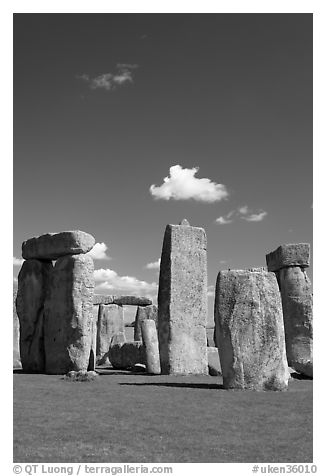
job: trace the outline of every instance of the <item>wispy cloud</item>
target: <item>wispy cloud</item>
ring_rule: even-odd
[[[227,198],[228,194],[225,185],[216,183],[207,178],[197,178],[195,176],[199,169],[198,167],[190,168],[192,169],[184,168],[179,165],[175,165],[169,168],[170,175],[163,179],[163,184],[159,186],[153,185],[150,186],[150,194],[156,199],[160,199],[167,200],[171,199],[178,200],[187,200],[191,199],[204,202],[212,203]]]
[[[108,256],[106,252],[108,248],[106,244],[103,242],[101,243],[95,243],[94,247],[87,253],[90,256],[95,260],[110,260],[111,258],[112,257]]]
[[[150,283],[143,281],[131,276],[119,276],[118,273],[110,269],[99,269],[94,271],[94,276],[96,284],[95,292],[99,293],[104,292],[108,292],[112,294],[121,294],[140,295],[152,297],[157,294],[158,286],[155,282]]]
[[[159,269],[160,267],[161,258],[160,257],[157,261],[153,262],[151,262],[145,265],[145,268],[148,269]]]
[[[84,74],[77,76],[77,79],[81,79],[89,84],[90,89],[94,90],[97,89],[103,89],[107,91],[113,91],[118,87],[128,83],[133,83],[133,71],[139,66],[136,64],[124,64],[120,63],[116,65],[116,71],[112,73],[113,72],[104,73],[96,77],[92,77],[88,74]]]
[[[265,211],[261,211],[258,213],[253,213],[246,216],[244,216],[241,218],[249,222],[259,222],[263,220],[267,215],[267,212]]]
[[[216,219],[215,222],[222,225],[232,223],[236,218],[240,218],[246,221],[251,222],[258,222],[263,220],[267,215],[267,211],[259,210],[258,212],[254,212],[246,205],[244,205],[239,207],[235,210],[230,211],[225,217],[221,216]]]
[[[23,264],[24,260],[25,259],[13,257],[13,265],[16,266],[21,266]]]

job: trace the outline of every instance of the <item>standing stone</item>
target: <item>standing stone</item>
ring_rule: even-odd
[[[89,363],[92,346],[92,335],[94,331],[93,320],[94,265],[91,257],[83,254],[61,257],[56,262],[51,278],[48,296],[45,303],[45,340],[46,372],[50,374],[65,374],[70,371],[87,370]]]
[[[141,326],[143,321],[149,319],[155,320],[154,321],[157,327],[158,319],[158,309],[156,305],[150,305],[145,307],[139,306],[138,306],[136,315],[135,319],[134,330],[134,340],[137,341],[142,341],[142,333]]]
[[[161,369],[163,374],[207,374],[206,322],[207,318],[207,271],[206,234],[204,229],[184,224],[178,225],[167,225],[164,237],[161,259],[158,300],[158,331]]]
[[[13,368],[16,369],[21,369],[22,367],[20,358],[19,339],[20,332],[19,329],[19,321],[16,309],[16,305],[17,289],[14,289],[13,294]]]
[[[313,306],[311,284],[305,270],[309,265],[310,257],[310,245],[307,243],[299,243],[297,244],[288,244],[282,245],[272,252],[266,255],[266,259],[269,270],[275,272],[277,278],[282,299],[283,314],[287,355],[289,366],[293,368],[296,372],[303,374],[309,377],[313,377],[313,337],[312,308]]]
[[[282,268],[278,274],[282,299],[287,355],[289,366],[299,373],[312,377],[313,375],[313,337],[312,314],[312,302],[311,283],[304,269],[297,267]]]
[[[150,319],[142,321],[141,326],[142,338],[145,349],[146,357],[146,368],[148,373],[153,374],[160,374],[161,372],[159,349],[157,330],[155,321]]]
[[[34,237],[22,243],[22,255],[24,259],[32,259],[55,260],[60,257],[67,255],[74,255],[82,253],[86,253],[92,249],[95,244],[95,240],[93,236],[80,230],[73,231],[66,231],[58,233],[45,234],[38,237]]]
[[[281,299],[276,278],[274,273],[264,271],[230,270],[220,272],[217,278],[215,304],[215,319],[216,337],[222,371],[224,388],[231,389],[278,390],[287,389],[289,375],[286,354]]]
[[[101,364],[108,363],[101,360],[103,357],[109,350],[111,340],[114,335],[120,332],[124,332],[123,307],[113,304],[105,305],[101,304],[98,309],[97,332],[97,361],[101,361]]]
[[[18,288],[16,302],[16,307],[20,325],[20,354],[23,370],[27,372],[44,372],[45,368],[44,337],[44,303],[46,294],[47,286],[52,268],[52,263],[32,259],[24,261],[18,276]]]

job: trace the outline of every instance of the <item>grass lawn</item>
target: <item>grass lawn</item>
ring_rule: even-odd
[[[93,382],[74,382],[63,380],[61,376],[14,374],[14,462],[81,462],[106,463],[143,462],[160,463],[195,462],[199,463],[230,462],[312,462],[312,381],[291,379],[288,392],[225,391],[220,377],[198,376],[185,377],[165,376],[154,376],[109,370],[101,370],[101,375]]]

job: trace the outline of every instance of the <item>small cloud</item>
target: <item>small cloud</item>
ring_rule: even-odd
[[[25,260],[21,258],[19,258],[13,257],[13,265],[16,266],[21,266]]]
[[[225,264],[228,262],[225,260],[220,260],[219,263],[221,264]]]
[[[159,269],[160,267],[161,259],[160,257],[157,261],[146,264],[145,268],[148,269]]]
[[[235,210],[230,211],[225,217],[222,216],[216,219],[215,222],[222,225],[231,223],[235,220],[230,217],[235,217],[233,218],[239,217],[244,220],[250,222],[257,222],[261,221],[267,216],[267,212],[262,210],[261,209],[258,213],[254,213],[252,210],[251,211],[247,205],[244,205],[239,207]]]
[[[222,217],[224,216],[221,216],[215,220],[215,222],[222,225],[231,223],[234,221],[229,219]]]
[[[140,295],[152,297],[156,295],[158,290],[158,285],[154,282],[150,283],[143,281],[131,276],[119,276],[114,270],[108,269],[99,269],[94,271],[94,277],[97,284],[95,290],[96,293],[100,293],[107,292],[111,294],[121,294]]]
[[[204,202],[212,203],[227,198],[228,194],[226,187],[222,184],[218,184],[207,178],[197,178],[195,176],[199,169],[198,166],[190,169],[184,168],[180,165],[176,165],[169,168],[170,176],[165,177],[163,180],[163,184],[159,186],[153,185],[150,186],[150,194],[156,199],[160,199],[167,200],[171,199],[178,200],[187,200],[191,199]]]
[[[117,86],[120,86],[124,84],[133,82],[133,77],[132,70],[138,68],[138,64],[124,64],[120,63],[116,65],[116,72],[114,73],[108,72],[92,78],[88,74],[84,74],[77,76],[77,79],[83,80],[89,84],[90,89],[94,90],[99,89],[104,89],[107,91],[115,90]]]
[[[95,243],[94,247],[87,253],[90,256],[95,260],[110,260],[111,258],[106,253],[107,249],[108,249],[107,245],[103,242],[101,243]]]
[[[248,206],[246,205],[244,206],[242,206],[238,208],[238,212],[243,215],[244,215],[248,213]]]
[[[253,213],[249,215],[241,217],[243,219],[249,222],[259,222],[263,220],[267,215],[267,213],[266,211],[262,211],[258,213],[257,214]]]

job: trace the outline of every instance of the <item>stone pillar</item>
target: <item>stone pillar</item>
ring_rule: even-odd
[[[288,385],[289,374],[286,353],[281,299],[275,274],[264,270],[237,270],[221,271],[217,276],[215,303],[215,333],[220,360],[224,387],[228,389],[280,390],[285,390]]]
[[[134,334],[134,340],[137,341],[142,341],[142,333],[141,326],[143,321],[149,319],[154,320],[154,321],[157,327],[158,315],[158,309],[156,305],[150,305],[145,307],[142,306],[138,306],[136,315],[135,319]]]
[[[47,287],[52,266],[51,261],[43,261],[35,259],[27,259],[23,264],[18,276],[18,288],[16,302],[16,309],[20,324],[20,354],[23,370],[27,372],[44,372],[45,368],[44,337],[44,304]]]
[[[206,339],[207,301],[207,271],[206,234],[204,229],[190,226],[187,220],[183,220],[180,225],[167,225],[165,232],[162,250],[159,282],[158,303],[158,331],[161,369],[163,374],[207,374],[208,369]]]
[[[313,336],[312,313],[312,293],[310,280],[306,273],[305,268],[309,266],[310,250],[310,245],[305,243],[293,244],[282,245],[273,252],[269,253],[266,257],[267,264],[270,271],[274,271],[277,277],[282,299],[283,314],[285,333],[287,356],[289,366],[298,372],[310,377],[313,377]]]
[[[16,304],[17,290],[14,290],[13,295],[13,368],[16,369],[21,369],[22,367],[20,358],[19,339],[20,334],[19,325],[19,321],[16,309]]]
[[[153,374],[160,374],[161,372],[159,349],[157,330],[155,321],[150,319],[145,319],[141,324],[142,339],[145,348],[146,360],[146,368],[148,373]]]
[[[123,307],[115,304],[107,304],[109,305],[100,304],[98,309],[97,332],[97,349],[96,351],[97,361],[101,361],[103,357],[109,350],[111,340],[114,335],[120,332],[124,332],[124,328]]]
[[[50,374],[64,374],[70,371],[88,370],[92,346],[93,320],[94,266],[92,258],[85,254],[63,256],[58,259],[52,272],[48,295],[45,304],[45,344],[46,372]]]

